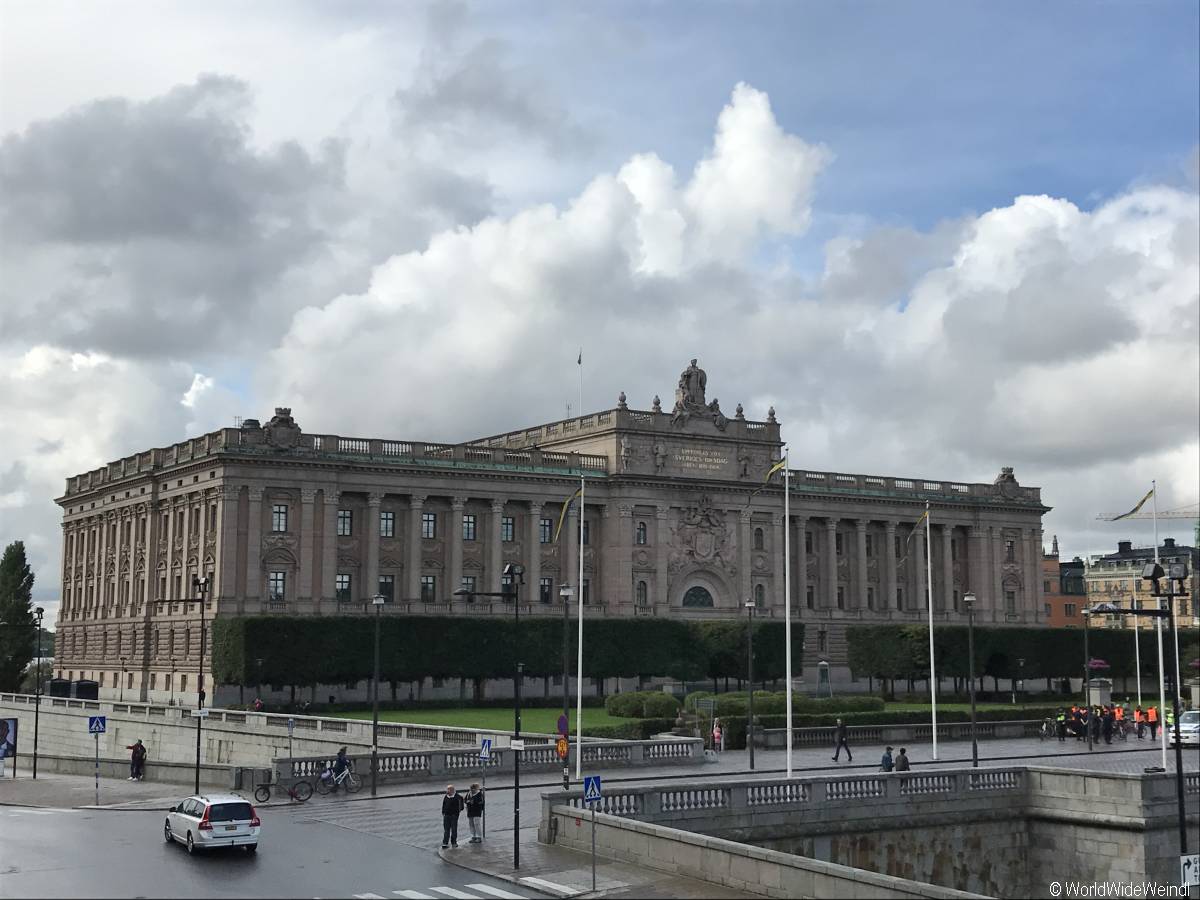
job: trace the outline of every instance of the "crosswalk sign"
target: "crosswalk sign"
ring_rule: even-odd
[[[88,734],[102,734],[106,732],[106,717],[102,716],[96,716],[94,717],[89,717],[88,724]]]
[[[584,802],[589,803],[600,802],[601,798],[601,776],[585,776],[584,781]]]
[[[481,741],[481,745],[479,755],[479,761],[484,762],[489,761],[491,757],[492,743],[492,738],[483,738]]]

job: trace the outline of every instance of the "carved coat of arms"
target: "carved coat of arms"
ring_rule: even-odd
[[[716,566],[732,573],[736,572],[732,551],[729,545],[729,530],[720,511],[714,509],[709,498],[703,495],[697,506],[686,509],[672,533],[672,548],[669,560],[669,570],[673,572],[692,565]]]

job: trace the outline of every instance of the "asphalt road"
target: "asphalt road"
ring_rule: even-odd
[[[545,895],[443,862],[435,853],[369,832],[344,828],[333,822],[309,817],[303,810],[262,810],[263,834],[257,855],[238,849],[222,849],[190,857],[180,844],[166,845],[162,836],[163,813],[154,812],[63,810],[32,810],[0,806],[0,898],[81,897],[293,897],[312,898],[374,896],[392,898],[406,896],[459,897],[541,897]],[[370,804],[356,804],[368,818]]]

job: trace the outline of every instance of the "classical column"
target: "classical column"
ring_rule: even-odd
[[[941,608],[948,611],[954,609],[953,596],[954,589],[953,570],[953,524],[941,524],[942,542],[942,599]]]
[[[565,542],[565,551],[562,555],[566,561],[565,572],[562,576],[564,582],[575,585],[577,598],[582,596],[583,585],[579,581],[579,507],[578,502],[572,500],[564,528],[567,533],[560,536],[560,540]]]
[[[769,606],[782,609],[783,603],[792,603],[792,598],[784,598],[784,527],[792,527],[790,522],[785,523],[781,514],[773,516],[774,524],[771,531],[772,589],[767,593]],[[792,572],[793,586],[796,582],[797,573]]]
[[[670,607],[668,566],[669,530],[668,523],[669,507],[659,505],[656,509],[655,552],[655,591],[656,603],[666,607]]]
[[[407,567],[408,583],[408,598],[413,600],[420,599],[421,593],[422,558],[422,539],[421,532],[423,508],[427,496],[413,494],[410,498],[410,513]]]
[[[893,520],[886,520],[885,525],[885,561],[884,596],[879,609],[896,609],[897,580],[896,533],[897,523]]]
[[[301,506],[299,513],[299,561],[296,591],[298,603],[311,604],[313,597],[313,585],[316,567],[315,550],[315,537],[319,524],[315,514],[315,502],[318,490],[311,488],[300,488]]]
[[[136,608],[137,601],[136,584],[136,521],[135,510],[129,506],[122,510],[121,534],[121,545],[126,553],[127,567],[124,579],[126,587],[126,595],[129,605],[128,614],[132,616]]]
[[[490,592],[499,592],[501,588],[501,583],[503,564],[503,556],[501,528],[505,504],[504,499],[493,499],[490,504],[492,512],[489,536],[489,555],[487,563],[489,576],[488,580]],[[536,595],[537,587],[536,583],[530,584],[527,574],[524,592],[524,599],[528,600]]]
[[[175,543],[177,535],[177,528],[176,505],[174,500],[165,500],[167,525],[165,570],[166,582],[166,598],[173,600],[179,599],[175,586],[175,571],[174,567],[175,551]]]
[[[968,578],[969,590],[977,595],[977,610],[985,605],[988,593],[985,576],[985,548],[984,544],[985,530],[977,525],[970,525],[968,532]]]
[[[262,600],[264,591],[264,578],[261,559],[262,539],[262,501],[264,492],[262,488],[251,486],[248,491],[247,555],[247,583],[246,600]]]
[[[1003,566],[1006,558],[1005,549],[1005,541],[1003,529],[999,527],[992,527],[992,571],[991,576],[994,601],[993,606],[994,621],[1004,621],[1007,615],[1007,603],[1004,595],[1003,578]]]
[[[752,579],[752,562],[751,551],[752,543],[751,512],[747,509],[739,510],[739,529],[738,533],[739,553],[739,580],[741,596],[737,600],[736,606],[740,607],[744,601],[754,599]]]
[[[337,550],[338,539],[337,532],[337,517],[341,493],[336,489],[326,488],[323,492],[322,561],[320,596],[320,602],[334,602],[336,598]],[[332,608],[336,609],[336,603]]]
[[[1043,533],[1041,527],[1035,527],[1028,530],[1026,546],[1026,581],[1028,585],[1025,598],[1026,615],[1022,618],[1028,624],[1038,623],[1042,617],[1042,579],[1041,575],[1042,541]]]
[[[465,507],[466,497],[456,496],[451,498],[451,511],[446,532],[447,552],[446,584],[442,588],[447,600],[452,600],[455,591],[460,590],[462,586],[463,562],[463,511]]]
[[[825,600],[824,605],[828,608],[837,608],[838,571],[836,547],[836,540],[838,521],[835,517],[827,517],[826,521],[825,560],[825,589],[823,593]]]
[[[618,523],[613,554],[615,562],[614,569],[617,582],[616,587],[622,600],[628,597],[629,602],[636,606],[637,599],[633,573],[633,544],[634,540],[633,509],[631,505],[619,505],[618,510]]]
[[[929,594],[927,587],[927,570],[925,554],[930,549],[926,545],[926,532],[923,524],[916,529],[917,533],[912,536],[912,549],[909,555],[909,564],[913,570],[917,600],[914,608],[928,610]]]
[[[528,550],[526,554],[526,585],[525,591],[528,597],[540,597],[541,563],[542,550],[540,540],[540,521],[543,504],[532,500],[529,504],[527,535]],[[551,596],[551,602],[557,602],[557,596]]]
[[[379,493],[369,493],[367,497],[366,558],[365,584],[360,588],[359,593],[362,598],[369,602],[379,591],[380,514],[383,495]]]
[[[862,609],[868,609],[868,604],[867,592],[868,588],[867,547],[867,532],[868,520],[858,518],[855,522],[856,534],[856,566],[857,576],[856,580],[857,608]]]
[[[796,563],[795,569],[791,574],[793,597],[788,600],[800,608],[807,608],[808,567],[807,552],[807,516],[800,515],[795,517],[795,532],[792,539],[792,546],[795,547]]]

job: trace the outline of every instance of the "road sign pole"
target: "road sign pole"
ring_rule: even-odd
[[[98,746],[99,740],[99,732],[94,733],[95,749],[95,805],[99,807],[99,750]]]
[[[596,892],[596,811],[594,803],[592,806],[591,848],[592,892]]]

